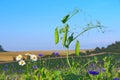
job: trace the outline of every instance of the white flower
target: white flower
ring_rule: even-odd
[[[17,61],[21,60],[23,58],[22,55],[18,55],[16,58]]]
[[[26,64],[24,60],[20,60],[19,62],[19,66],[20,65],[22,66]]]
[[[37,56],[35,55],[30,55],[30,59],[33,61],[37,61]]]

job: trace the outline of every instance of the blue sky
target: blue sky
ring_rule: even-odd
[[[56,26],[60,26],[62,25],[61,21],[62,17],[66,15],[68,13],[70,13],[76,8],[80,10],[80,12],[73,17],[69,22],[72,28],[76,26],[77,30],[75,31],[80,31],[85,25],[86,24],[91,21],[94,22],[98,19],[105,27],[105,33],[103,34],[99,32],[96,30],[92,30],[87,32],[78,38],[78,41],[79,39],[81,45],[81,49],[90,49],[94,48],[98,46],[100,47],[102,46],[106,47],[107,45],[112,43],[116,41],[120,41],[120,36],[119,38],[120,30],[120,8],[120,0],[0,0],[0,43],[3,47],[5,50],[12,51],[16,51],[35,50],[51,50],[55,49],[55,50],[59,49],[63,49],[61,44],[55,45],[54,42],[54,30]],[[74,49],[74,41],[71,45],[70,49]]]

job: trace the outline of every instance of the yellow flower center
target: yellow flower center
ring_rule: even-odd
[[[24,64],[23,60],[21,63],[22,64]]]

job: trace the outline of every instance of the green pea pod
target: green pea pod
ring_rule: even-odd
[[[78,39],[76,42],[75,51],[75,53],[78,57],[79,55],[80,49],[80,45]]]
[[[69,25],[67,23],[64,28],[65,30],[64,29],[64,34],[62,42],[63,47],[64,46],[66,46],[67,36],[68,31],[69,27]]]
[[[61,20],[63,22],[61,23],[66,23],[70,15],[68,14]]]
[[[56,28],[54,34],[55,39],[55,43],[56,45],[59,41],[59,37],[58,28]]]

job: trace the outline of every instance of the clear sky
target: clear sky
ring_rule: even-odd
[[[71,24],[71,28],[77,26],[77,31],[80,31],[84,26],[86,24],[91,21],[96,22],[94,21],[99,20],[105,27],[105,33],[103,34],[99,32],[96,30],[92,30],[79,37],[78,40],[79,40],[81,45],[81,49],[89,49],[94,48],[98,46],[100,47],[102,46],[106,47],[107,45],[112,43],[116,41],[120,41],[120,14],[120,0],[0,0],[0,43],[3,47],[6,50],[11,51],[15,51],[34,50],[48,50],[59,49],[63,49],[61,44],[55,45],[54,42],[54,30],[56,26],[60,26],[62,25],[61,21],[62,17],[66,15],[68,13],[70,13],[76,8],[80,10],[80,12],[73,17],[69,22]],[[74,44],[73,42],[70,49],[74,49]]]

